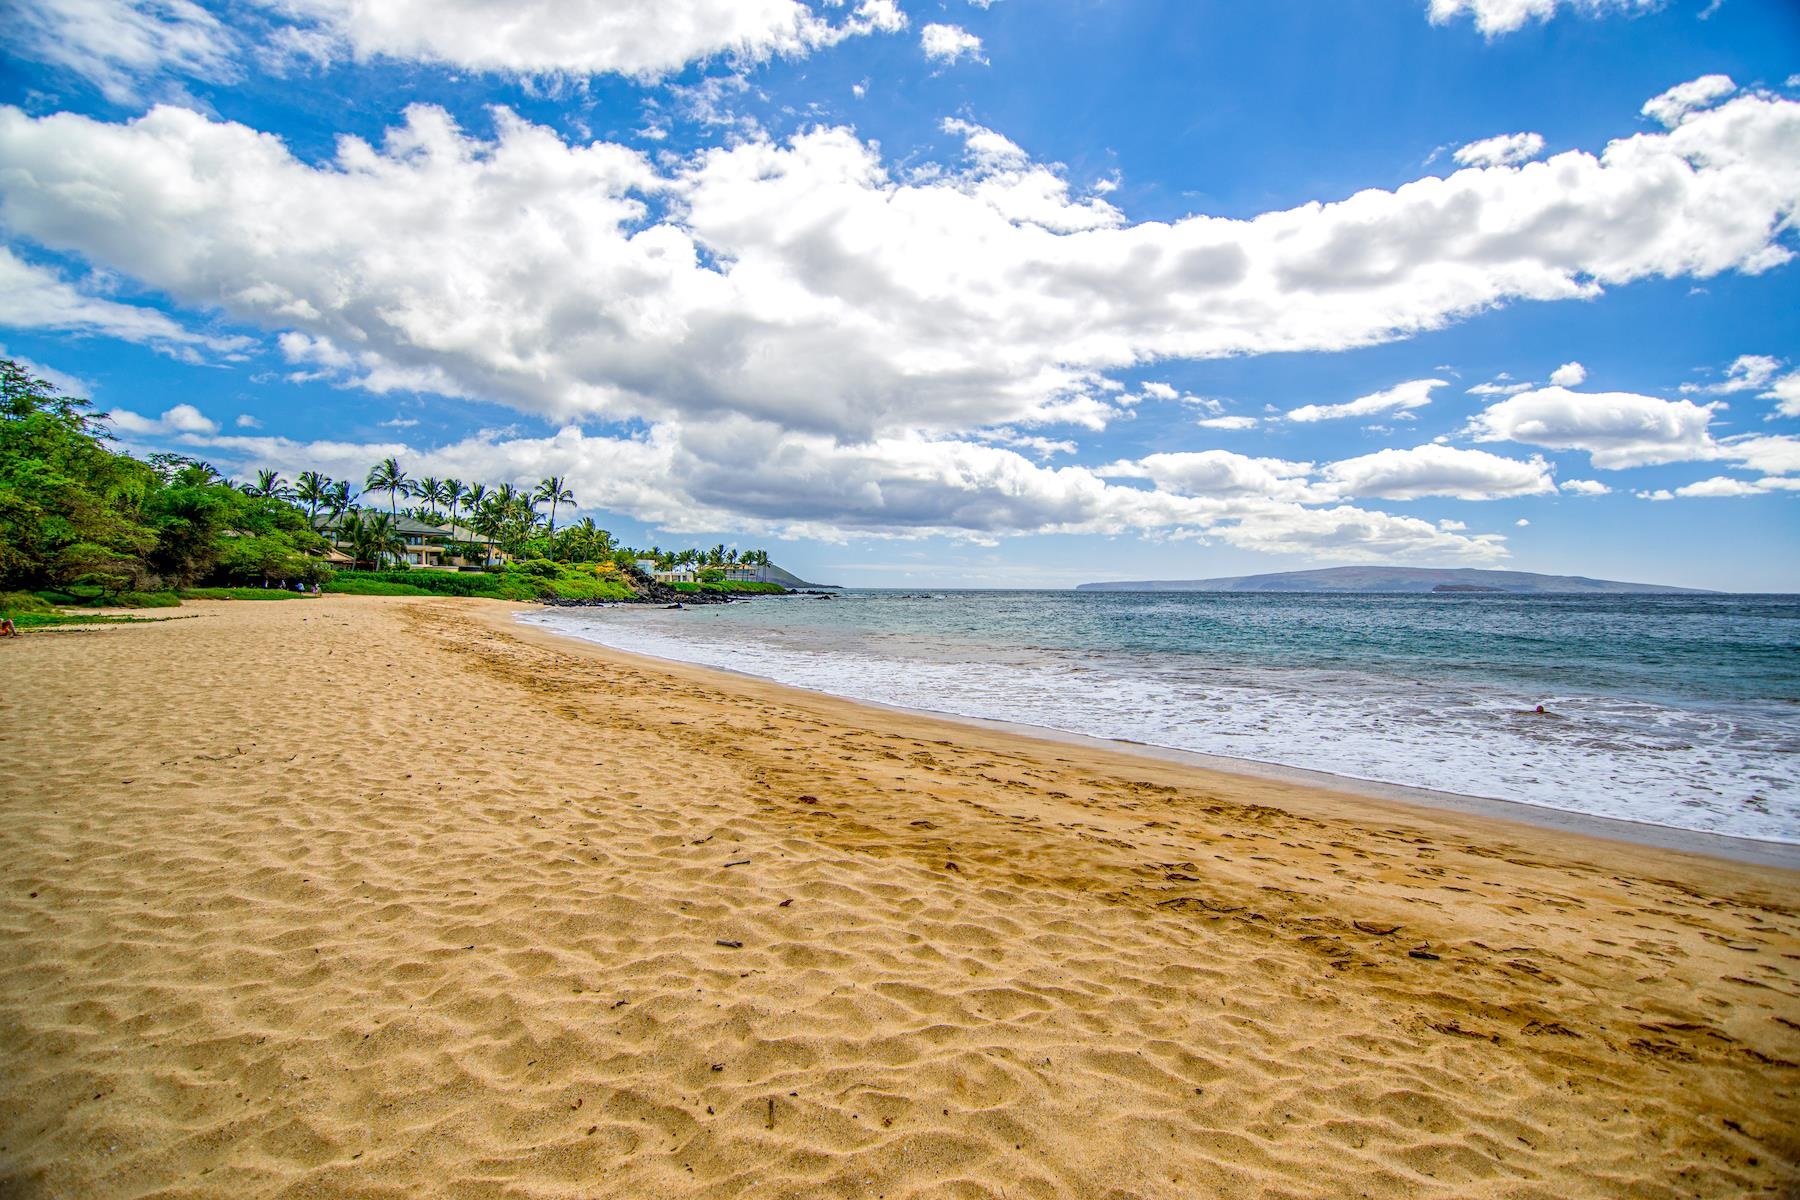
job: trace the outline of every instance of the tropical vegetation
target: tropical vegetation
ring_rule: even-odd
[[[504,598],[633,599],[651,583],[644,567],[688,573],[676,590],[781,591],[777,585],[751,582],[732,567],[772,566],[767,551],[730,548],[640,549],[623,545],[590,517],[557,521],[579,502],[567,479],[553,475],[530,487],[411,475],[394,457],[374,465],[359,485],[310,470],[288,476],[263,468],[249,481],[233,482],[208,463],[177,454],[153,454],[142,460],[117,450],[87,400],[64,394],[13,360],[0,358],[0,592],[9,597],[5,613],[26,613],[18,597],[35,596],[54,604],[97,603],[141,607],[245,594],[292,595],[293,584],[367,593],[484,595]],[[484,569],[467,572],[409,570],[405,518],[440,532],[447,553]],[[335,548],[346,571],[327,564]]]

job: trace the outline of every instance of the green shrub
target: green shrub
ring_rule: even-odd
[[[580,572],[568,572],[550,583],[549,596],[562,599],[581,600],[626,600],[635,598],[635,593],[621,582]]]
[[[26,613],[51,613],[55,610],[51,604],[40,596],[26,592],[0,592],[0,614],[16,617]]]
[[[709,582],[696,582],[676,583],[669,585],[677,591],[689,594],[704,592],[732,595],[763,594],[785,594],[787,589],[778,584],[746,581],[727,581]]]

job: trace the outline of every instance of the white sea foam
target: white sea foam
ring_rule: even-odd
[[[1692,707],[1592,694],[1538,695],[1525,707],[1514,688],[1460,683],[1454,687],[1358,669],[1207,665],[1190,655],[1171,658],[1015,645],[864,629],[852,641],[815,628],[621,609],[552,611],[526,619],[620,649],[757,675],[782,683],[854,699],[1322,771],[1341,776],[1521,802],[1591,815],[1769,841],[1800,842],[1800,729],[1791,708],[1719,705]]]

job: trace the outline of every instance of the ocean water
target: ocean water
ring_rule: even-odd
[[[1769,841],[1800,842],[1800,596],[1615,596],[1361,595],[1027,591],[849,592],[831,599],[784,597],[676,611],[633,607],[542,610],[525,620],[629,651],[733,670],[849,698],[1328,772],[1341,776],[1514,801],[1600,816]]]

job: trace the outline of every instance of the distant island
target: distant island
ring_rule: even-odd
[[[1077,591],[1345,592],[1488,594],[1712,594],[1701,589],[1524,572],[1474,569],[1441,569],[1373,566],[1343,567],[1195,580],[1161,580],[1081,583]]]

